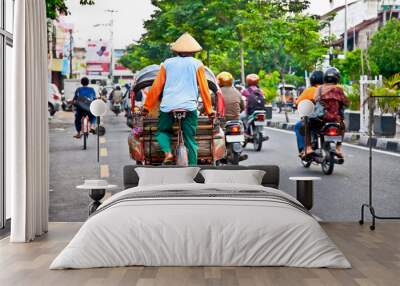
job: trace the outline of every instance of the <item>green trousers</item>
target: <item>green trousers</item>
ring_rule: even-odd
[[[198,152],[198,148],[197,143],[195,139],[196,131],[198,124],[198,118],[197,111],[186,112],[186,117],[182,121],[182,125],[183,137],[186,147],[188,151],[188,157],[189,165],[197,165]],[[158,130],[156,136],[159,144],[163,152],[171,152],[171,140],[173,133],[173,127],[175,120],[172,113],[160,112],[158,124]]]

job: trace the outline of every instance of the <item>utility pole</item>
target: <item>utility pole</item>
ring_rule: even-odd
[[[346,56],[348,49],[348,35],[347,31],[348,29],[347,25],[348,17],[348,2],[349,1],[345,0],[345,18],[344,37],[344,55]]]
[[[117,11],[119,10],[107,9],[106,12],[110,13],[111,17],[110,24],[110,42],[111,56],[110,60],[111,64],[110,69],[110,78],[112,82],[113,80],[114,62],[114,55],[113,57],[114,49],[113,39],[114,37],[114,14],[119,12]]]
[[[245,79],[245,73],[244,56],[244,51],[242,45],[240,47],[240,58],[241,74],[241,80],[243,85],[245,85],[246,84]]]
[[[70,34],[70,46],[69,44],[70,48],[69,46],[70,51],[69,56],[70,74],[69,78],[72,79],[73,75],[73,62],[72,64],[73,58],[73,33],[72,29],[69,30]]]

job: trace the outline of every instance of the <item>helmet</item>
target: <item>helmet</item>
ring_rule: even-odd
[[[324,83],[330,83],[337,84],[340,80],[340,73],[338,69],[334,67],[331,67],[327,69],[324,74]]]
[[[258,84],[260,79],[258,75],[256,74],[249,74],[248,76],[247,74],[246,81],[247,85],[256,85]]]
[[[227,72],[222,72],[217,76],[218,84],[220,87],[225,86],[232,86],[234,79],[231,73]]]
[[[310,82],[312,86],[318,85],[322,85],[324,82],[324,73],[321,71],[316,70],[312,72],[310,76]]]

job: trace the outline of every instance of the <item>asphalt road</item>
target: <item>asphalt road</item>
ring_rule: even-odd
[[[101,175],[111,183],[121,186],[115,192],[121,191],[122,182],[122,169],[124,165],[134,163],[129,157],[127,141],[129,130],[125,123],[125,117],[121,115],[117,117],[110,113],[103,119],[107,132],[101,142],[101,154],[100,171],[96,162],[96,143],[94,135],[89,138],[89,147],[87,151],[82,151],[82,142],[73,138],[73,114],[60,112],[50,124],[50,221],[84,221],[87,217],[87,207],[90,202],[87,191],[77,190],[76,186],[82,183],[84,179],[96,178]],[[315,184],[315,202],[312,212],[323,220],[330,221],[358,221],[360,214],[360,205],[368,200],[368,153],[365,148],[345,146],[344,150],[346,158],[345,164],[336,168],[332,176],[323,176],[320,166],[313,166],[309,169],[304,169],[297,157],[294,133],[273,129],[266,129],[266,134],[270,136],[270,140],[266,142],[261,152],[253,152],[251,144],[245,149],[250,158],[242,164],[248,165],[255,164],[275,164],[281,167],[281,189],[290,194],[295,195],[295,183],[288,179],[292,176],[319,176],[323,179]],[[400,215],[400,159],[399,155],[374,151],[374,204],[379,215]]]

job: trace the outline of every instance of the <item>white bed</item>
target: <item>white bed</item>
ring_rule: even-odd
[[[103,203],[97,212],[87,220],[73,239],[51,264],[50,269],[110,267],[141,265],[148,266],[273,266],[351,268],[350,264],[313,217],[299,206],[295,199],[279,190],[262,186],[229,184],[203,184],[193,183],[187,184],[137,187],[128,189],[113,196]],[[201,196],[190,196],[198,192]],[[166,192],[173,195],[165,197]],[[227,193],[222,197],[217,194]]]

